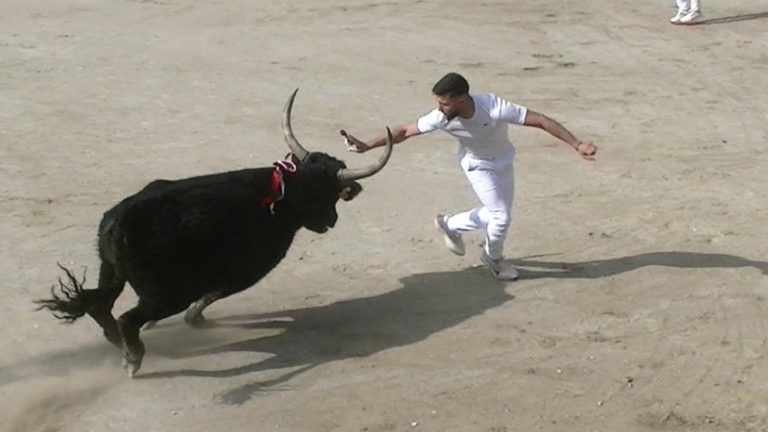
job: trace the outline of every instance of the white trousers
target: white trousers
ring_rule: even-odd
[[[483,230],[485,234],[485,251],[493,259],[499,259],[503,257],[504,242],[512,220],[511,212],[514,196],[514,166],[513,161],[507,158],[499,162],[475,159],[465,155],[461,160],[461,165],[480,203],[477,207],[449,216],[447,220],[447,226],[452,231],[463,232],[475,230]]]
[[[676,0],[676,3],[679,10],[690,11],[700,11],[700,0]]]

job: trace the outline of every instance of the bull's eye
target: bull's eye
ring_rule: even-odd
[[[346,186],[341,190],[339,195],[342,200],[348,201],[352,199],[353,197],[352,188],[348,186]]]

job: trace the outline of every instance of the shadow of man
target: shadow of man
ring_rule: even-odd
[[[705,25],[720,24],[738,22],[764,18],[768,18],[768,11],[764,12],[723,17],[708,19],[699,21],[696,25]]]
[[[703,253],[672,251],[665,251],[640,254],[631,256],[579,262],[572,262],[544,261],[528,259],[510,260],[521,269],[519,269],[521,279],[552,278],[597,278],[611,276],[649,266],[661,266],[683,268],[732,268],[751,267],[761,270],[763,274],[768,275],[768,262],[752,260],[732,255],[715,253]],[[533,270],[529,268],[537,268],[545,270]]]
[[[237,367],[218,370],[179,370],[141,374],[137,379],[165,378],[182,376],[229,377],[277,368],[294,367],[298,369],[272,380],[246,384],[226,392],[218,397],[225,403],[240,404],[248,400],[258,391],[282,383],[311,368],[337,360],[369,356],[378,352],[415,343],[425,339],[431,335],[459,324],[513,299],[505,290],[506,284],[493,278],[482,268],[471,268],[461,271],[418,274],[400,279],[402,288],[374,296],[341,301],[326,305],[260,314],[235,316],[218,320],[218,325],[252,329],[277,328],[285,330],[277,335],[257,337],[192,353],[182,353],[177,357],[185,357],[230,352],[257,352],[273,354],[269,359]]]

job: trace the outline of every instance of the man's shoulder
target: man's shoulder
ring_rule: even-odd
[[[438,124],[445,121],[445,115],[438,109],[432,109],[419,116],[419,120],[429,121],[429,122]]]
[[[473,94],[473,96],[475,103],[484,106],[491,108],[498,106],[505,99],[493,93],[486,92],[484,93],[479,93]]]
[[[420,132],[424,133],[443,128],[446,122],[445,116],[442,112],[437,109],[433,109],[425,113],[418,118],[416,122],[417,127]]]
[[[516,103],[506,98],[493,93],[482,93],[480,94],[473,95],[477,104],[487,107],[490,111],[499,110],[504,110],[518,107],[522,107],[522,105]]]

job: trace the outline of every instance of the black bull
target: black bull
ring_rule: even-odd
[[[51,287],[52,299],[36,300],[39,308],[51,310],[57,318],[70,322],[88,314],[101,326],[108,341],[124,350],[124,365],[131,376],[140,368],[146,350],[139,336],[142,325],[188,310],[184,321],[194,326],[205,322],[201,312],[214,301],[247,289],[269,273],[286,255],[298,230],[303,227],[321,234],[334,226],[338,217],[335,206],[339,199],[350,200],[363,190],[357,180],[373,175],[385,166],[392,151],[392,139],[389,129],[386,150],[375,164],[361,169],[348,169],[343,162],[327,154],[306,151],[293,134],[290,120],[295,90],[283,110],[283,135],[291,151],[290,162],[273,166],[212,174],[178,180],[155,180],[137,193],[126,198],[105,213],[98,229],[98,249],[100,264],[98,288],[86,290],[69,269],[59,266],[65,271],[68,281],[59,280],[59,294]],[[111,310],[127,281],[138,295],[138,304],[115,320]]]

